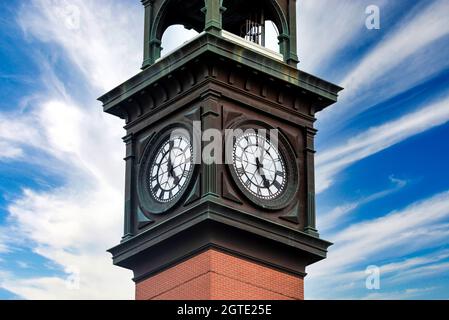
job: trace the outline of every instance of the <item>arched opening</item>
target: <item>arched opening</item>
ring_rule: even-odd
[[[280,52],[279,37],[280,34],[278,29],[276,25],[273,21],[269,20],[265,21],[265,47],[271,50],[276,52]]]
[[[204,28],[204,13],[201,11],[204,7],[204,0],[192,0],[188,1],[182,0],[171,0],[164,3],[158,12],[155,18],[154,33],[154,37],[157,39],[162,39],[162,36],[169,27],[175,25],[181,25],[188,29],[192,29],[198,32],[202,32]]]
[[[195,37],[199,34],[196,30],[192,29],[188,29],[182,25],[176,24],[178,25],[173,25],[167,28],[163,34],[161,42],[161,57],[163,57],[174,51],[190,40]]]
[[[226,9],[223,15],[223,29],[247,40],[280,53],[278,42],[278,38],[281,33],[286,34],[288,33],[286,21],[275,0],[247,0],[243,1],[235,0],[224,0],[223,5]]]

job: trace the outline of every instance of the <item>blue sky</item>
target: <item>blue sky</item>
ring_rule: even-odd
[[[309,268],[306,283],[306,298],[332,299],[449,299],[449,89],[449,23],[449,2],[445,0],[422,1],[394,0],[301,0],[299,8],[299,38],[300,68],[346,87],[338,103],[318,116],[317,190],[318,224],[322,237],[335,243],[329,253],[328,259]],[[112,266],[109,255],[104,251],[119,241],[122,231],[123,168],[122,122],[103,113],[96,98],[139,71],[142,55],[143,10],[139,1],[101,0],[42,0],[16,1],[0,3],[0,255],[0,299],[21,299],[132,299],[133,291],[130,272]],[[192,33],[173,28],[164,37],[166,52],[185,41]],[[380,8],[381,27],[378,31],[365,28],[366,7],[374,4]],[[380,290],[368,290],[365,285],[367,266],[379,266],[381,273]]]

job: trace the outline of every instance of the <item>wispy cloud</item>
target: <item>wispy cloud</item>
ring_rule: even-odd
[[[449,120],[449,97],[443,99],[419,109],[396,120],[391,121],[379,126],[371,128],[347,141],[348,142],[319,154],[316,159],[317,171],[317,193],[322,192],[332,185],[335,176],[350,165],[360,160],[368,157],[403,141],[411,137],[448,122]]]
[[[354,116],[382,101],[412,87],[435,73],[440,72],[444,65],[449,65],[445,55],[438,50],[416,56],[421,51],[437,40],[449,35],[449,25],[446,20],[449,13],[449,3],[444,0],[435,0],[424,8],[420,5],[402,18],[401,23],[371,50],[346,77],[341,83],[345,89],[338,107],[327,109],[318,116],[324,124],[334,123]],[[376,104],[363,102],[375,100]],[[394,70],[402,65],[402,70]]]
[[[3,240],[1,236],[0,237],[0,253],[5,253],[9,252],[9,250],[7,244],[6,245],[4,238]],[[0,260],[1,262],[1,258]]]
[[[0,160],[15,159],[21,157],[23,154],[23,150],[20,148],[12,144],[8,143],[4,141],[0,141]]]
[[[353,46],[359,39],[360,34],[368,31],[365,26],[365,21],[366,17],[365,12],[367,6],[375,4],[383,9],[389,1],[382,0],[363,0],[359,1],[345,0],[334,1],[332,0],[304,0],[298,2],[298,27],[299,37],[300,68],[313,73],[318,72],[322,72],[321,68],[329,63],[339,51],[349,46]]]
[[[330,251],[328,259],[309,268],[310,297],[342,297],[349,294],[356,287],[360,289],[364,287],[366,276],[364,272],[369,265],[378,265],[381,269],[383,282],[387,275],[393,281],[394,277],[402,277],[401,282],[409,281],[413,275],[419,278],[426,277],[425,270],[434,274],[446,266],[445,260],[449,256],[446,250],[420,257],[416,257],[399,262],[387,263],[382,262],[416,253],[423,249],[437,248],[448,244],[449,228],[449,190],[413,204],[399,211],[394,211],[379,218],[355,223],[335,234],[331,239],[336,244]],[[327,291],[329,287],[335,288],[332,292]]]
[[[375,265],[392,258],[407,256],[425,248],[439,247],[448,242],[449,228],[446,222],[449,218],[449,190],[413,204],[399,211],[395,211],[376,219],[355,223],[334,235],[331,240],[337,244],[331,249],[327,260],[311,267],[309,271],[310,277],[309,281],[316,286],[311,288],[310,295],[330,295],[325,293],[331,281],[335,286],[345,284],[356,284],[360,287],[364,286],[365,277],[363,273],[366,267],[370,265]],[[447,250],[439,254],[394,264],[388,264],[381,268],[386,273],[392,273],[400,271],[401,274],[414,267],[440,261],[447,258]],[[347,291],[343,286],[337,294]],[[360,271],[353,272],[356,267]]]
[[[122,234],[122,219],[123,163],[109,160],[123,158],[124,149],[120,138],[124,133],[121,129],[123,123],[103,113],[100,104],[95,102],[96,97],[138,72],[141,61],[140,45],[143,19],[135,19],[143,14],[139,3],[131,4],[118,1],[94,1],[37,0],[23,6],[19,14],[19,21],[25,33],[32,39],[53,46],[67,58],[66,68],[74,68],[61,74],[59,67],[53,59],[48,60],[44,54],[29,52],[43,68],[41,77],[46,86],[25,110],[0,115],[0,140],[25,152],[30,148],[39,150],[40,157],[33,152],[33,162],[34,166],[63,167],[58,173],[65,181],[64,186],[48,191],[24,190],[22,196],[14,200],[8,207],[9,215],[5,229],[13,230],[20,242],[10,239],[5,242],[6,249],[11,250],[22,245],[50,261],[64,272],[64,276],[19,278],[12,272],[0,282],[0,286],[23,298],[36,299],[128,299],[133,297],[133,288],[130,272],[113,266],[106,250],[118,242]],[[68,80],[78,82],[89,88],[81,95],[73,95],[67,87]],[[71,288],[67,282],[74,274],[79,275],[79,288]],[[79,15],[79,24],[71,20],[74,13]],[[86,107],[85,101],[92,101]],[[83,75],[80,80],[76,73]]]
[[[399,273],[397,273],[389,279],[390,283],[407,283],[417,279],[428,278],[436,276],[443,276],[449,274],[449,261],[439,263],[433,263],[428,265],[424,265],[416,268],[412,268],[404,270]]]
[[[425,288],[413,288],[400,291],[396,291],[384,293],[374,292],[376,293],[371,293],[362,298],[364,300],[403,300],[407,299],[409,300],[418,299],[422,299],[422,296],[427,294],[430,292],[435,291],[438,287],[429,287]]]
[[[442,0],[437,0],[432,3],[422,11],[413,11],[404,17],[402,23],[397,27],[397,31],[391,34],[374,49],[371,53],[364,57],[360,64],[342,81],[342,85],[351,89],[353,94],[359,90],[362,85],[372,84],[381,74],[391,71],[396,66],[422,48],[428,45],[449,33],[449,27],[447,23],[447,16],[449,12],[449,2]]]
[[[339,228],[342,224],[347,223],[347,219],[349,214],[362,206],[374,201],[381,199],[398,191],[407,185],[407,181],[397,179],[392,176],[391,175],[390,180],[394,185],[392,188],[378,192],[362,198],[356,201],[344,204],[336,207],[331,211],[325,214],[318,214],[318,222],[317,224],[320,231],[328,234],[330,230],[334,229]]]
[[[92,0],[84,1],[76,0],[72,1],[64,0],[33,0],[31,4],[24,4],[19,14],[19,22],[25,32],[41,41],[56,44],[64,49],[66,55],[84,75],[89,80],[89,84],[100,90],[109,90],[134,74],[139,68],[142,60],[141,47],[141,40],[143,36],[143,11],[138,3],[133,4],[126,2],[118,1]]]

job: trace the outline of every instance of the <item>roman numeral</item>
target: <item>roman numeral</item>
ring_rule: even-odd
[[[285,173],[282,171],[278,171],[277,170],[276,175],[280,177],[285,178]]]
[[[282,186],[281,185],[278,181],[274,181],[274,183],[273,184],[276,189],[280,190]]]
[[[270,186],[270,182],[268,180],[264,180],[264,186],[265,188],[269,188]]]
[[[237,168],[236,171],[239,176],[243,176],[245,174],[245,170],[241,167],[239,168]]]

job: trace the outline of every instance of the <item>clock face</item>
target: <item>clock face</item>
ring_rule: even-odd
[[[192,145],[187,137],[179,135],[171,137],[162,144],[156,152],[156,155],[153,159],[149,172],[148,179],[148,183],[151,195],[155,200],[161,203],[167,203],[172,201],[180,195],[184,191],[193,170],[193,158]]]
[[[267,129],[263,127],[259,130],[244,124],[242,128],[244,133],[234,140],[232,152],[232,164],[229,165],[229,171],[236,185],[245,197],[255,205],[267,210],[280,210],[285,208],[294,202],[299,190],[299,163],[293,149],[286,138],[280,133],[274,137],[266,137]]]
[[[167,213],[186,195],[189,186],[194,174],[196,167],[194,162],[193,147],[191,136],[188,130],[183,128],[176,128],[169,130],[163,130],[158,133],[149,141],[140,161],[138,169],[138,193],[140,209],[146,214],[153,215],[159,215]]]
[[[241,184],[248,192],[258,199],[265,200],[271,200],[279,198],[285,191],[287,184],[287,176],[284,156],[273,143],[269,141],[263,136],[254,132],[245,134],[238,138],[234,146],[233,155],[233,169]]]

